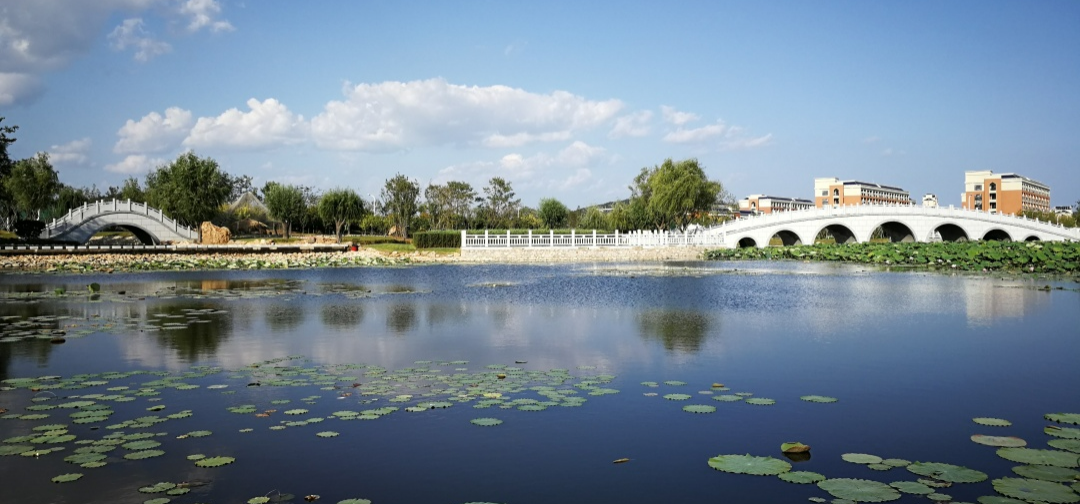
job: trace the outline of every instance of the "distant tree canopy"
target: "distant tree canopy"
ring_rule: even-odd
[[[273,182],[269,182],[263,187],[264,202],[272,218],[283,223],[286,239],[290,238],[293,224],[303,221],[308,211],[308,206],[303,188],[295,185],[286,185]]]
[[[36,156],[15,162],[10,172],[4,179],[4,186],[6,193],[10,196],[13,208],[18,214],[28,219],[37,219],[41,211],[52,207],[62,187],[57,173],[49,161],[48,153],[40,152]]]
[[[449,181],[445,185],[431,184],[424,191],[426,211],[430,214],[432,227],[440,230],[466,228],[472,220],[473,213],[472,208],[477,196],[475,191],[470,184],[458,181]]]
[[[182,154],[175,160],[150,172],[146,177],[145,197],[148,204],[159,209],[182,224],[198,228],[202,222],[211,220],[226,201],[230,191],[230,176],[221,170],[217,162],[211,158],[200,158],[190,151]]]
[[[676,229],[685,229],[688,224],[701,215],[707,214],[714,205],[729,198],[720,181],[709,180],[696,159],[689,159],[675,162],[668,158],[661,165],[650,168],[643,168],[630,188],[632,193],[628,208],[618,210],[618,219],[632,228]]]
[[[334,224],[336,240],[341,243],[343,227],[347,228],[348,223],[358,222],[362,219],[364,212],[363,201],[357,193],[350,189],[334,189],[323,194],[319,200],[318,207],[318,213],[325,222]]]
[[[540,200],[537,212],[542,224],[549,229],[561,228],[565,226],[568,218],[568,210],[566,206],[558,200],[554,198],[544,198]]]
[[[490,228],[507,228],[512,225],[520,208],[521,200],[514,198],[515,194],[512,188],[511,183],[500,177],[492,177],[483,191],[485,195],[480,211],[485,227]]]
[[[386,180],[382,193],[384,209],[391,220],[392,224],[403,238],[408,238],[409,226],[413,217],[418,212],[420,189],[418,183],[398,173],[394,178]]]

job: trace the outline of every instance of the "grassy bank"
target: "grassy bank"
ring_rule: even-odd
[[[841,245],[802,245],[798,246],[710,250],[705,253],[706,260],[769,260],[834,261],[854,263],[965,271],[991,271],[1064,274],[1080,274],[1080,243],[1050,242],[965,242],[961,243],[868,243]]]

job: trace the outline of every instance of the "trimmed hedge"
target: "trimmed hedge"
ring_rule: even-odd
[[[421,232],[413,234],[412,238],[412,242],[416,249],[439,248],[461,248],[461,231],[429,231],[427,232]]]

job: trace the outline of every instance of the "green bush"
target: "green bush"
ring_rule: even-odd
[[[412,238],[415,249],[440,248],[461,248],[461,233],[458,231],[428,231],[424,232],[414,233]]]

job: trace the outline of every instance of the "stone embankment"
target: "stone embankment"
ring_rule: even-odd
[[[346,252],[245,253],[172,254],[167,253],[77,254],[29,254],[0,256],[0,271],[48,272],[65,273],[230,269],[274,269],[332,267],[387,266],[414,264],[445,263],[477,264],[482,263],[531,264],[610,262],[672,261],[701,260],[705,249],[690,247],[669,247],[665,248],[602,248],[552,249],[530,248],[469,250],[448,254],[424,251],[410,252],[382,252],[367,248]]]

